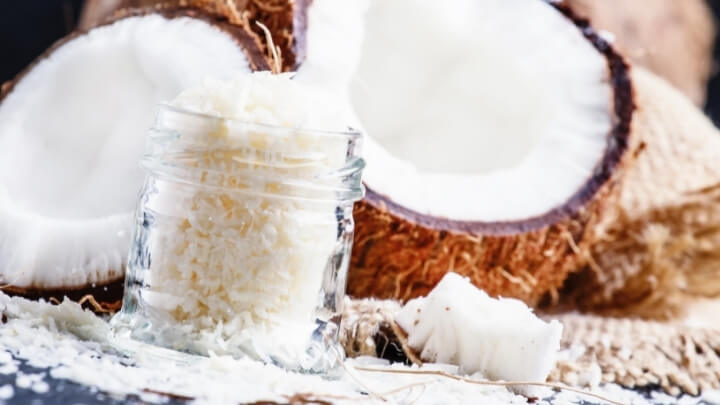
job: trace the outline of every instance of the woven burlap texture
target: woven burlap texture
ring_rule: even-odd
[[[376,338],[381,329],[391,329],[390,325],[394,324],[394,317],[401,307],[399,302],[391,300],[377,300],[367,299],[357,300],[345,299],[343,317],[340,332],[340,341],[348,357],[371,356],[378,356]]]
[[[647,321],[636,319],[604,317],[572,313],[546,317],[559,320],[565,326],[561,346],[563,353],[548,380],[578,387],[594,383],[591,375],[598,374],[598,382],[618,384],[628,388],[659,386],[672,395],[683,393],[697,395],[701,390],[720,387],[720,329],[710,329],[691,327],[679,323]],[[401,305],[395,301],[381,300],[351,300],[346,300],[340,338],[348,356],[375,356],[384,349],[378,346],[378,341],[387,342],[388,335],[376,340],[377,333],[391,331],[395,316]],[[396,340],[397,347],[402,347],[402,337],[396,335],[389,338]]]
[[[717,388],[720,384],[720,329],[715,330],[690,327],[681,324],[594,316],[577,314],[567,314],[555,317],[564,325],[562,347],[571,351],[573,347],[578,349],[578,355],[572,358],[560,360],[549,379],[577,386],[579,376],[597,366],[601,369],[603,382],[616,383],[631,388],[659,385],[668,393],[676,395],[682,392],[695,395],[704,389]]]

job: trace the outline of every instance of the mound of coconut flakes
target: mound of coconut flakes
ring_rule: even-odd
[[[426,365],[421,369],[397,364],[389,365],[382,360],[370,358],[347,360],[344,364],[346,371],[341,379],[330,381],[314,376],[291,373],[258,362],[221,356],[207,358],[187,357],[185,362],[141,354],[131,357],[121,356],[111,348],[105,339],[108,328],[106,321],[68,301],[56,306],[46,303],[8,297],[0,292],[0,305],[5,321],[0,333],[0,381],[8,381],[6,376],[16,374],[15,384],[0,385],[0,398],[11,399],[20,389],[31,389],[41,396],[57,378],[85,385],[116,396],[135,395],[147,402],[164,402],[168,396],[192,398],[196,403],[250,403],[258,401],[273,401],[281,403],[309,401],[325,401],[338,404],[377,403],[387,402],[402,404],[461,404],[471,402],[481,404],[524,404],[530,401],[502,387],[481,385],[452,379],[438,374],[404,374],[405,372],[438,371],[452,375],[457,373],[456,367],[440,365]],[[703,399],[689,397],[677,398],[664,395],[654,395],[649,399],[615,385],[605,385],[596,389],[604,395],[622,403],[643,404],[699,403]],[[565,390],[554,394],[548,390],[538,404],[561,403],[578,403],[589,398]],[[47,375],[37,374],[29,376],[18,372],[19,359],[25,360],[28,365],[48,369]],[[706,392],[705,399],[712,401],[714,392]],[[472,380],[480,380],[482,376],[473,374]],[[382,372],[367,372],[367,368]]]

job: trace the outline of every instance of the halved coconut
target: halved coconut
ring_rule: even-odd
[[[254,37],[241,27],[230,24],[223,18],[196,9],[174,8],[155,12],[127,12],[119,19],[86,32],[79,32],[59,42],[14,81],[4,86],[0,104],[0,282],[5,292],[44,297],[68,295],[78,299],[90,293],[103,303],[118,300],[121,296],[125,262],[129,245],[132,214],[144,175],[139,166],[146,132],[152,123],[157,104],[172,99],[182,90],[209,77],[228,78],[240,72],[268,69],[268,63]]]
[[[703,282],[718,272],[716,209],[719,160],[715,158],[716,133],[701,115],[658,80],[641,71],[639,81],[645,86],[640,119],[633,118],[634,101],[627,66],[610,45],[564,6],[554,6],[540,0],[455,0],[447,2],[300,0],[191,0],[218,12],[260,18],[270,29],[284,53],[284,70],[298,68],[298,79],[348,87],[348,96],[369,136],[366,154],[368,198],[355,209],[357,228],[349,285],[352,294],[407,298],[424,294],[448,271],[461,272],[493,294],[516,296],[532,302],[558,286],[569,273],[590,263],[592,268],[568,285],[569,296],[585,298],[583,307],[634,302],[647,308],[662,308],[662,297],[677,297],[670,291],[717,293],[716,283]],[[638,50],[632,36],[615,30],[631,53]],[[707,38],[708,22],[699,17],[698,38]],[[163,0],[115,0],[119,5],[137,2],[156,4]],[[701,17],[706,12],[694,2],[686,7]],[[603,28],[610,28],[614,19],[600,21]]]
[[[538,0],[368,1],[315,0],[311,2],[279,0],[217,2],[208,0],[205,7],[217,9],[219,3],[235,5],[219,11],[263,18],[279,43],[289,39],[284,69],[297,69],[297,79],[346,90],[349,104],[367,134],[365,183],[368,196],[355,208],[356,233],[348,285],[350,295],[408,298],[426,294],[449,270],[466,275],[491,294],[518,297],[533,303],[562,284],[569,272],[584,265],[587,248],[600,223],[604,205],[614,198],[612,187],[630,156],[627,147],[634,105],[627,65],[610,44],[567,8]]]
[[[583,262],[591,231],[600,218],[626,154],[634,104],[628,69],[620,55],[583,20],[575,18],[568,9],[536,0],[370,1],[360,32],[364,34],[360,47],[336,40],[354,38],[354,26],[336,24],[335,39],[329,36],[324,16],[340,14],[338,2],[316,0],[308,8],[306,36],[306,57],[298,71],[298,78],[348,78],[350,102],[368,136],[365,149],[367,197],[355,208],[356,233],[347,291],[353,295],[407,299],[427,293],[448,271],[469,276],[474,283],[494,295],[518,297],[532,303],[557,286]],[[355,69],[346,69],[347,59],[356,58]],[[344,63],[333,62],[340,54]]]

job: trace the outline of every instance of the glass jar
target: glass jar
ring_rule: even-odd
[[[365,164],[359,156],[361,136],[357,131],[330,132],[245,123],[163,105],[147,138],[146,151],[142,163],[148,174],[140,193],[126,279],[122,310],[112,319],[112,337],[115,342],[140,342],[188,353],[248,356],[292,370],[322,373],[334,368],[343,352],[336,347],[354,226],[352,214],[353,203],[362,197],[361,171]]]

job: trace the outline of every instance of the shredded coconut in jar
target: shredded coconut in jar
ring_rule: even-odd
[[[333,275],[338,255],[344,254],[345,242],[341,236],[342,218],[353,204],[340,205],[337,195],[341,180],[337,173],[348,165],[348,140],[337,134],[304,129],[348,130],[340,125],[342,115],[332,110],[332,100],[315,89],[294,82],[289,75],[255,74],[242,76],[231,82],[208,81],[179,95],[170,108],[178,108],[173,125],[179,129],[179,139],[172,140],[154,157],[146,158],[146,167],[158,174],[142,204],[142,221],[150,231],[139,230],[135,245],[148,245],[149,255],[134,254],[129,264],[131,276],[144,280],[139,295],[156,329],[159,318],[163,320],[163,333],[173,342],[157,342],[167,346],[178,346],[178,340],[190,341],[185,349],[197,352],[232,353],[239,347],[245,352],[265,359],[267,352],[292,354],[304,350],[315,327],[316,310],[322,303],[321,289]],[[160,130],[161,137],[173,132]],[[133,267],[141,269],[133,276]]]

